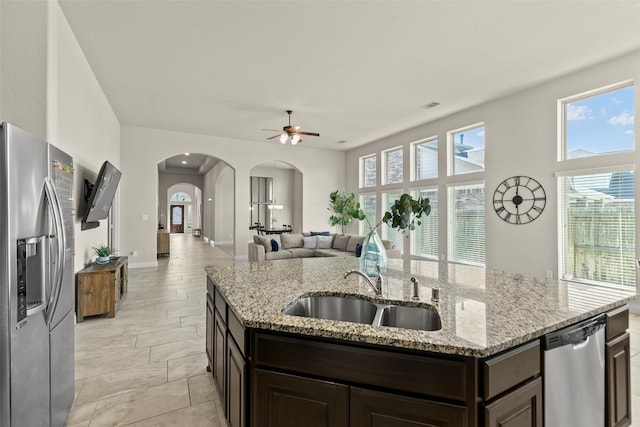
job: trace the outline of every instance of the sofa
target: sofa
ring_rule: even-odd
[[[354,257],[359,256],[359,251],[364,240],[364,236],[345,234],[331,234],[326,232],[318,233],[287,233],[279,235],[253,236],[253,242],[248,242],[248,261],[256,262],[295,258],[320,257]],[[395,249],[392,241],[382,240],[386,250],[388,258],[401,258],[400,249]]]

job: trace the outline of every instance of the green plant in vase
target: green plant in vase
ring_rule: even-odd
[[[330,201],[328,210],[335,213],[329,217],[331,226],[341,225],[341,233],[344,234],[346,226],[351,223],[354,218],[361,220],[364,218],[364,214],[360,207],[360,203],[355,201],[355,194],[353,193],[347,194],[345,188],[340,191],[336,190],[330,194]]]
[[[361,215],[357,215],[358,219],[365,219],[370,230],[365,237],[363,244],[360,260],[360,270],[372,278],[378,275],[378,265],[381,274],[385,275],[387,263],[386,251],[376,230],[381,225],[384,223],[390,227],[404,232],[414,230],[417,225],[421,225],[421,217],[430,215],[431,207],[428,198],[422,198],[414,199],[411,195],[404,193],[390,206],[389,210],[385,212],[381,220],[379,220],[373,227],[362,210]]]
[[[93,247],[93,252],[97,255],[96,264],[106,264],[110,262],[110,257],[114,252],[110,246],[106,245],[100,245]]]

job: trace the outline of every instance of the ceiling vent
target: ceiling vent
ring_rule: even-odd
[[[441,104],[438,102],[432,102],[423,106],[421,107],[425,109],[430,109],[438,106]]]

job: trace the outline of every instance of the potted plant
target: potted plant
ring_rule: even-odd
[[[331,193],[330,194],[330,202],[328,210],[336,214],[329,217],[331,226],[340,225],[342,234],[345,234],[345,226],[351,223],[354,218],[362,220],[364,218],[364,214],[360,207],[360,203],[355,201],[355,194],[353,193],[347,194],[345,189],[343,188],[341,192],[337,190]]]
[[[420,225],[422,216],[429,216],[431,209],[428,198],[422,198],[414,199],[411,195],[404,193],[390,206],[389,210],[385,212],[382,218],[373,227],[362,210],[354,217],[365,220],[370,230],[363,242],[362,252],[360,260],[360,270],[370,276],[377,276],[379,267],[382,274],[386,273],[386,267],[387,261],[385,249],[376,230],[382,223],[386,223],[389,227],[402,230],[402,232],[414,230],[416,225]]]
[[[92,248],[97,256],[96,263],[99,264],[108,264],[110,261],[110,257],[113,252],[114,252],[110,246],[106,245],[99,245]]]

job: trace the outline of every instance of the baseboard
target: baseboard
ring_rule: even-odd
[[[209,238],[205,236],[202,237],[202,239],[206,242],[204,243],[209,243]]]
[[[216,241],[215,244],[218,245],[232,245],[233,243],[233,241]]]
[[[130,261],[128,264],[128,268],[134,268],[132,269],[138,268],[142,268],[157,267],[158,265],[157,261],[152,261],[148,262],[132,263]]]

